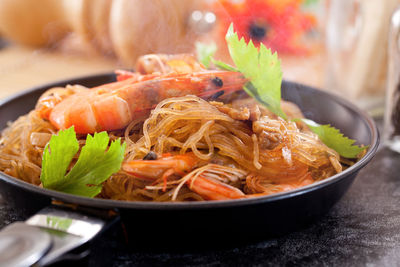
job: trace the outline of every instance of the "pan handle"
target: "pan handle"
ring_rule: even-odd
[[[58,206],[51,206],[41,210],[24,222],[16,222],[9,225],[0,231],[0,266],[30,266],[35,264],[35,266],[43,266],[51,264],[61,259],[68,252],[88,242],[119,218],[115,213],[110,214],[108,211],[108,216],[89,216],[83,213],[62,207]]]

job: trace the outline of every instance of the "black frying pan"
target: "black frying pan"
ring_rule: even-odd
[[[352,167],[337,175],[302,188],[285,193],[250,199],[242,199],[230,201],[183,203],[174,203],[130,202],[86,198],[44,189],[24,182],[0,173],[0,192],[8,204],[25,211],[28,216],[47,206],[63,203],[62,208],[69,207],[88,215],[101,217],[112,210],[121,220],[133,242],[140,246],[159,244],[190,246],[192,244],[201,244],[205,241],[207,246],[220,243],[236,243],[240,240],[251,240],[284,233],[298,229],[324,215],[345,193],[361,168],[365,166],[373,157],[378,146],[379,134],[372,119],[349,102],[331,94],[302,85],[285,81],[282,86],[283,97],[298,104],[307,117],[323,124],[328,123],[340,129],[345,135],[357,140],[359,144],[370,145],[366,155]],[[63,81],[38,87],[0,102],[0,129],[3,129],[8,121],[13,121],[19,116],[28,112],[33,108],[39,96],[48,88],[70,84],[80,84],[90,87],[113,81],[115,77],[112,73]]]

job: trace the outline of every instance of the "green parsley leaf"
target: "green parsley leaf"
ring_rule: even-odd
[[[328,125],[321,125],[311,120],[307,119],[301,119],[314,133],[318,135],[320,139],[324,144],[333,149],[337,152],[343,157],[348,158],[356,158],[358,154],[368,147],[362,147],[354,145],[355,141],[344,136],[339,130],[332,126]]]
[[[231,24],[226,35],[226,39],[231,57],[237,68],[225,63],[212,58],[214,65],[221,69],[232,71],[241,72],[249,81],[243,88],[248,94],[256,99],[274,113],[282,118],[287,119],[286,115],[281,108],[281,93],[282,73],[279,59],[276,53],[272,54],[271,50],[267,49],[262,43],[259,49],[256,48],[251,40],[247,45],[243,37],[239,40],[237,33],[233,31],[233,24]],[[348,158],[355,158],[361,152],[367,148],[354,145],[355,141],[346,137],[337,129],[329,125],[320,125],[310,120],[304,119],[303,120],[317,136],[318,135],[322,142],[339,153],[342,156]],[[296,121],[300,119],[293,119]]]
[[[243,37],[239,40],[238,34],[233,29],[233,24],[231,24],[226,35],[226,39],[230,55],[237,68],[237,70],[250,80],[250,83],[247,83],[244,88],[246,92],[268,107],[271,111],[282,118],[286,119],[286,115],[281,108],[281,92],[282,74],[280,62],[276,53],[272,54],[271,50],[266,48],[262,43],[259,49],[256,48],[251,40],[247,45]]]
[[[209,67],[212,56],[214,55],[217,50],[217,47],[215,43],[207,44],[199,42],[196,42],[195,46],[196,46],[197,57],[199,61],[200,62],[207,68]]]
[[[43,156],[41,179],[43,186],[46,188],[82,196],[93,197],[100,193],[102,188],[102,183],[114,173],[120,169],[124,157],[125,143],[121,145],[120,139],[113,141],[108,148],[109,138],[107,132],[95,133],[94,136],[88,135],[86,140],[86,144],[82,149],[77,162],[66,176],[66,172],[73,158],[78,151],[79,146],[73,126],[69,129],[60,131],[58,135],[54,135],[46,146]]]
[[[211,57],[211,60],[215,66],[223,70],[238,72],[239,72],[239,70],[232,66],[226,63],[215,59]]]
[[[247,93],[252,97],[256,99],[261,103],[264,105],[267,105],[258,97],[257,92],[257,91],[254,86],[251,82],[247,82],[244,88]],[[214,65],[223,70],[239,72],[239,70],[232,66],[228,64],[221,61],[216,60],[212,58],[213,59],[211,59]]]
[[[74,156],[79,150],[79,144],[76,138],[74,128],[70,128],[59,132],[57,136],[52,136],[49,143],[46,146],[43,154],[42,165],[41,177],[40,178],[44,188],[55,188],[60,181],[60,178],[64,176]]]

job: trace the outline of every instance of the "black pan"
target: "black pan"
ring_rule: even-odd
[[[316,220],[328,212],[333,205],[342,197],[352,183],[357,174],[373,157],[378,146],[379,135],[373,120],[365,113],[347,101],[337,96],[302,85],[290,82],[283,82],[282,91],[284,99],[294,102],[299,105],[306,117],[323,124],[328,123],[338,128],[347,136],[369,147],[367,154],[357,163],[340,174],[293,191],[257,198],[228,201],[185,203],[162,203],[130,202],[84,198],[41,188],[0,173],[0,192],[7,203],[25,211],[28,216],[42,208],[59,202],[77,204],[74,206],[89,211],[113,210],[118,214],[133,242],[141,245],[148,241],[159,244],[170,244],[180,243],[186,245],[206,240],[208,244],[215,244],[222,240],[232,242],[265,238],[266,236],[277,235],[298,229]],[[0,129],[4,128],[8,121],[13,121],[19,116],[28,112],[33,108],[39,96],[48,88],[70,84],[80,84],[90,87],[116,80],[114,74],[105,74],[64,81],[37,87],[0,102]]]

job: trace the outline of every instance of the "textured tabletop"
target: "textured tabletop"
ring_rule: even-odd
[[[177,266],[247,266],[284,265],[319,266],[323,265],[332,266],[400,266],[400,155],[385,149],[381,149],[369,165],[361,171],[355,182],[340,202],[322,219],[305,229],[282,237],[232,248],[224,248],[207,251],[178,251],[173,252],[163,251],[159,252],[143,251],[127,246],[121,234],[115,229],[111,229],[90,246],[91,252],[90,256],[80,264],[91,266],[158,266],[162,265]],[[17,211],[11,209],[3,202],[0,208],[0,227],[23,217]]]

